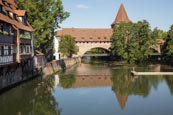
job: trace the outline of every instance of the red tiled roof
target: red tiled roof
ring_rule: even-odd
[[[56,36],[60,37],[64,35],[70,35],[76,39],[74,40],[78,42],[87,41],[110,41],[110,39],[112,35],[112,29],[101,29],[85,28],[64,28],[61,30],[57,31]]]
[[[128,17],[125,9],[123,4],[121,4],[121,5],[118,12],[116,17],[114,21],[111,26],[113,27],[115,24],[119,24],[119,23],[123,22],[127,23],[130,22],[129,18]]]
[[[29,25],[25,25],[20,21],[16,21],[16,20],[11,18],[8,16],[1,13],[0,14],[0,20],[2,20],[3,21],[11,24],[14,25],[20,29],[28,31],[34,31],[32,27],[30,26],[32,25],[27,24]],[[4,10],[9,11],[18,15],[19,16],[24,16],[26,12],[25,10],[19,10],[13,9],[3,4],[2,1],[2,0],[0,0],[0,5],[2,3],[4,9]],[[14,0],[3,0],[10,4],[13,5],[15,5]]]
[[[18,16],[24,16],[26,12],[25,10],[15,10],[15,12],[17,15]]]
[[[0,4],[3,5],[2,2],[2,0],[0,0]]]
[[[3,0],[10,4],[16,7],[17,7],[14,1],[15,0]]]
[[[32,27],[30,26],[31,25],[27,26],[23,24],[21,23],[23,22],[19,22],[15,20],[13,20],[6,16],[0,13],[0,20],[2,20],[3,21],[14,25],[20,29],[28,31],[34,31]]]

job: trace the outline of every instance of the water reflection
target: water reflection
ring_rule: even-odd
[[[3,115],[60,115],[60,109],[58,108],[58,104],[55,99],[52,95],[51,93],[53,89],[54,83],[54,79],[51,79],[47,81],[42,81],[42,79],[40,78],[38,78],[32,81],[15,88],[9,91],[4,93],[5,94],[0,95],[0,114]]]
[[[82,64],[63,72],[58,74],[53,77],[51,77],[44,79],[38,78],[26,83],[0,95],[0,115],[103,115],[128,114],[126,115],[141,114],[145,115],[152,114],[173,114],[172,105],[173,107],[173,76],[141,76],[135,77],[131,76],[130,71],[133,68],[129,66],[117,66],[111,67],[105,64],[94,65]],[[134,67],[138,71],[172,71],[172,68],[167,69],[167,68],[157,65],[150,65],[152,66],[138,67]]]
[[[167,84],[170,90],[171,95],[173,95],[173,76],[167,76],[169,77],[165,77]]]
[[[64,73],[59,74],[59,82],[58,86],[63,88],[66,89],[73,88],[71,89],[86,88],[106,87],[111,87],[112,91],[113,91],[121,109],[122,110],[124,110],[129,96],[139,96],[145,98],[146,98],[150,95],[151,89],[154,89],[156,92],[160,83],[161,84],[165,80],[170,90],[171,94],[173,94],[173,76],[167,77],[169,76],[141,76],[135,77],[130,74],[131,69],[132,68],[127,66],[119,67],[115,67],[112,69],[105,67],[105,69],[102,65],[103,68],[99,67],[103,70],[99,71],[97,69],[92,66],[94,68],[88,70],[87,65],[81,65],[80,68],[73,68],[73,70],[70,70]],[[160,66],[156,65],[157,66],[151,65],[153,66],[145,67],[140,67],[136,68],[138,72],[139,71],[159,71],[163,69]],[[105,74],[105,70],[106,72],[108,74]],[[100,66],[96,65],[98,66],[97,68]]]

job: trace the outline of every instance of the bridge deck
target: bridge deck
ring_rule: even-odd
[[[153,75],[173,75],[173,72],[141,72],[131,71],[131,74],[135,76],[142,75],[142,76]]]
[[[106,54],[85,54],[82,56],[110,56],[110,54],[108,53],[104,53]]]

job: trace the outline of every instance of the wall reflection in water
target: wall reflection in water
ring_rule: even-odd
[[[52,92],[54,85],[54,79],[44,80],[40,79],[42,78],[40,77],[36,79],[35,79],[15,88],[0,95],[0,115],[60,115],[60,110],[58,107],[58,103],[54,100],[56,99],[52,96]]]

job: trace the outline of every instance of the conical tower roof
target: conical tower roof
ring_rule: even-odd
[[[128,17],[125,9],[123,4],[121,4],[116,17],[114,21],[111,25],[112,28],[115,27],[113,26],[122,22],[129,23],[127,22],[131,22],[130,21]]]
[[[126,105],[126,103],[128,99],[128,95],[120,95],[119,93],[115,93],[120,107],[123,111]]]

